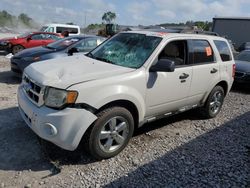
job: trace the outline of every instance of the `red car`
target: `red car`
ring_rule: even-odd
[[[56,33],[40,32],[32,32],[30,33],[26,33],[16,37],[10,38],[5,38],[0,40],[0,49],[8,51],[13,53],[14,54],[26,48],[30,48],[39,46],[43,46],[60,39],[62,38],[62,35]]]

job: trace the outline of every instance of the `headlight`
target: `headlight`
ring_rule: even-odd
[[[44,97],[45,103],[45,105],[52,108],[56,108],[59,109],[65,107],[66,105],[75,103],[76,99],[77,99],[78,93],[77,91],[70,91],[69,91],[50,87],[46,88]]]
[[[0,44],[1,45],[5,46],[8,45],[9,41],[1,41]]]

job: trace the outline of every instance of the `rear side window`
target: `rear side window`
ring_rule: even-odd
[[[207,63],[214,62],[214,54],[213,50],[208,41],[204,40],[194,40],[192,41],[193,49],[193,62],[194,64]]]
[[[232,60],[232,59],[229,47],[227,43],[225,41],[215,40],[214,42],[220,54],[220,56],[223,62]]]
[[[71,34],[77,34],[78,33],[78,29],[77,28],[63,27],[56,27],[56,31],[57,33],[61,33],[65,31],[67,31]]]

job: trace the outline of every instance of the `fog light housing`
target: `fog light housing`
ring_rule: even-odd
[[[51,137],[56,136],[58,131],[57,130],[55,126],[54,126],[50,123],[45,123],[43,127],[44,131],[44,134],[45,132],[46,136],[50,136]]]

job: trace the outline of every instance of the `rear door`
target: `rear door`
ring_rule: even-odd
[[[189,103],[192,104],[199,104],[202,99],[203,99],[205,95],[209,93],[215,85],[219,82],[220,78],[220,70],[219,63],[216,62],[216,58],[214,52],[214,51],[209,41],[204,39],[192,39],[194,40],[190,40],[191,52],[191,58],[189,62],[191,66],[192,64],[193,70],[193,74],[191,86],[189,94]]]

